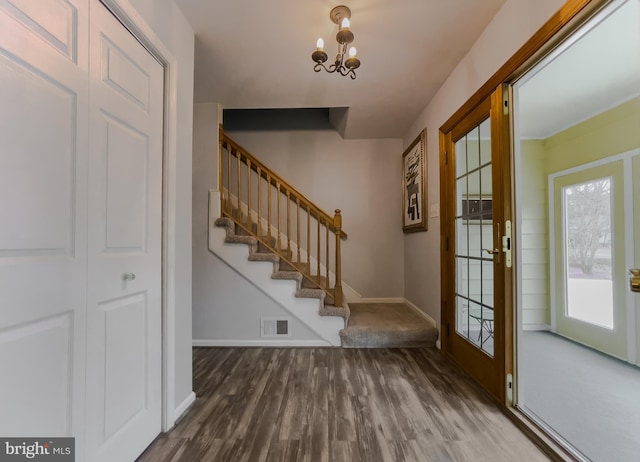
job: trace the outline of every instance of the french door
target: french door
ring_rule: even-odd
[[[508,100],[506,91],[500,86],[493,94],[462,119],[447,133],[441,133],[441,149],[443,156],[441,167],[441,196],[443,201],[442,230],[442,280],[444,351],[470,373],[485,389],[502,402],[508,399],[508,377],[506,334],[510,330],[511,284],[511,185],[508,121]]]

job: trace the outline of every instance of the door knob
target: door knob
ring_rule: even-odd
[[[631,269],[630,268],[629,273],[631,275],[630,280],[630,290],[633,292],[639,292],[640,294],[640,269]]]
[[[122,276],[123,281],[131,281],[135,280],[136,276],[134,273],[124,273]]]

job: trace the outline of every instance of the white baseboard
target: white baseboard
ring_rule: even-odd
[[[550,325],[544,324],[535,324],[531,323],[533,324],[524,324],[522,328],[523,331],[550,331],[551,329]]]
[[[405,299],[401,297],[376,298],[374,297],[370,298],[362,297],[356,300],[349,300],[350,303],[404,303]]]
[[[401,300],[408,305],[410,307],[418,314],[433,325],[440,330],[440,327],[438,323],[429,315],[423,311],[418,307],[414,304],[405,298]]]
[[[239,340],[227,339],[201,340],[193,339],[193,347],[334,347],[330,343],[322,340],[269,340],[265,339],[255,340]]]
[[[174,411],[174,425],[183,417],[196,400],[196,394],[192,391],[187,397]]]

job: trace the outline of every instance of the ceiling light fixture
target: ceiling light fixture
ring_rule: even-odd
[[[355,47],[349,48],[348,58],[344,59],[347,52],[347,47],[354,39],[354,35],[350,30],[350,25],[351,11],[347,6],[341,5],[333,8],[330,13],[330,19],[336,24],[340,26],[335,38],[338,43],[338,52],[333,63],[328,67],[323,63],[327,61],[328,56],[324,49],[324,41],[320,37],[317,42],[317,50],[312,53],[312,60],[316,63],[313,70],[318,73],[323,68],[329,73],[333,73],[337,72],[343,76],[350,76],[352,80],[356,78],[355,70],[360,66],[360,61],[356,56],[357,51]]]

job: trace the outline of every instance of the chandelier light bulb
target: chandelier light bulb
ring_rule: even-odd
[[[316,45],[317,45],[317,50],[319,51],[323,51],[324,43],[323,39],[322,38],[318,38]]]
[[[341,28],[343,29],[347,29],[350,27],[350,23],[349,19],[345,17],[342,21],[341,24]]]
[[[349,56],[350,58],[354,58],[356,55],[357,51],[355,47],[351,47],[349,50]]]

